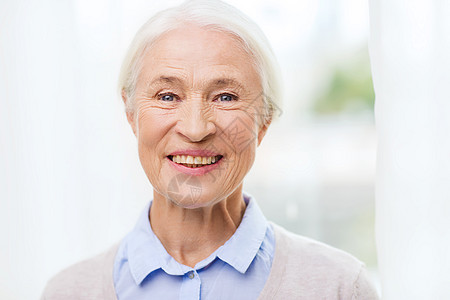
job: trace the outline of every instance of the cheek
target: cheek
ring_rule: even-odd
[[[224,134],[229,142],[232,146],[237,155],[244,154],[248,155],[250,151],[250,153],[255,150],[255,146],[257,145],[258,134],[257,125],[256,121],[253,115],[249,115],[243,111],[238,114],[234,114],[227,122],[227,126],[224,130]]]
[[[228,163],[226,169],[232,173],[237,172],[239,176],[231,176],[229,179],[235,180],[240,178],[246,174],[253,164],[255,158],[255,154],[257,143],[257,137],[258,133],[255,116],[244,111],[230,111],[220,113],[220,118],[218,118],[222,132],[222,136],[221,140],[226,143],[231,155],[225,162]]]
[[[167,114],[154,109],[148,108],[141,108],[138,117],[138,133],[137,133],[140,152],[157,152],[159,147],[161,143],[164,143],[164,138],[171,127],[170,118]]]

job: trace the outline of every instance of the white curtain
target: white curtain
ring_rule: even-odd
[[[0,1],[0,240],[0,299],[37,299],[46,281],[61,268],[102,250],[120,239],[133,225],[135,217],[152,194],[138,163],[134,138],[123,113],[122,104],[115,90],[119,65],[125,48],[128,43],[141,20],[131,20],[126,14],[135,7],[116,1]]]
[[[370,54],[376,96],[375,109],[378,142],[376,196],[376,219],[378,260],[384,299],[450,299],[450,93],[450,2],[446,0],[370,0]]]

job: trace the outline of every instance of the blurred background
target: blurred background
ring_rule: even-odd
[[[138,160],[135,139],[127,123],[116,87],[119,67],[125,51],[138,28],[155,12],[182,2],[173,0],[159,1],[130,0],[14,1],[0,0],[0,299],[34,299],[39,296],[47,280],[63,267],[102,251],[125,235],[134,225],[141,210],[152,197],[152,190]],[[377,264],[374,233],[374,193],[376,140],[373,115],[374,97],[367,46],[368,32],[368,8],[365,0],[231,0],[227,2],[239,8],[259,24],[268,37],[280,62],[284,87],[284,99],[279,120],[273,123],[257,153],[257,160],[244,185],[246,191],[255,196],[267,218],[296,233],[311,237],[349,252],[365,262],[377,283]]]

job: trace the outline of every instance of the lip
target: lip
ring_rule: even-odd
[[[173,155],[171,156],[180,155],[201,156],[215,156],[222,155],[222,154],[206,150],[192,150],[185,149],[187,150],[181,150],[175,151],[167,155],[168,156]]]
[[[178,171],[189,175],[196,176],[201,176],[206,174],[212,171],[218,167],[222,163],[223,157],[217,163],[209,165],[201,166],[203,167],[190,168],[180,164],[177,164],[167,157],[166,158],[170,165]],[[180,154],[182,153],[187,154],[187,152],[180,152]],[[200,156],[202,155],[198,154],[196,155]],[[175,155],[180,155],[178,154],[172,154]],[[193,154],[188,154],[191,155]],[[208,155],[203,155],[206,156]],[[213,156],[215,155],[210,155]]]

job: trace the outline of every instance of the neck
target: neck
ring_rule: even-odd
[[[190,267],[194,267],[197,263],[211,255],[214,251],[225,243],[234,233],[238,227],[245,211],[245,203],[242,196],[242,184],[231,195],[217,203],[210,206],[192,209],[184,208],[176,205],[155,191],[154,198],[150,212],[150,221],[152,229],[168,253],[178,262]]]

